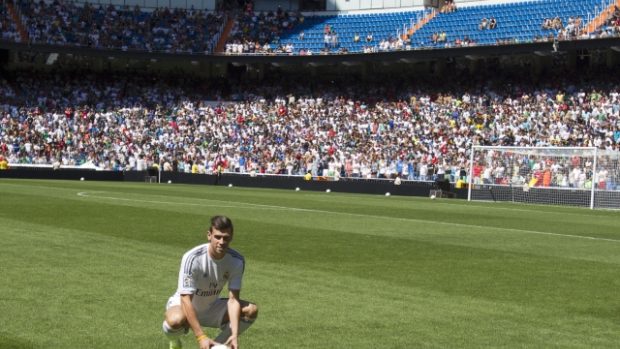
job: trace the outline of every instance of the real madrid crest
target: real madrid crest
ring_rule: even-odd
[[[193,286],[193,280],[191,276],[189,275],[185,276],[185,277],[183,281],[183,287],[188,288],[194,287]]]

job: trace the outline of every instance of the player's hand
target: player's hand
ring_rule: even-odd
[[[209,338],[204,338],[206,339],[202,339],[199,343],[199,348],[202,349],[208,349],[217,344],[219,344],[218,343]]]
[[[224,344],[230,347],[230,349],[239,349],[237,336],[230,336],[226,342]]]

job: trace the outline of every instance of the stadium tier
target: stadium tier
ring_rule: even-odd
[[[177,53],[211,53],[218,38],[224,20],[222,16],[195,10],[175,9],[157,9],[146,11],[139,8],[117,7],[110,5],[93,5],[68,1],[40,2],[19,0],[16,7],[19,11],[22,24],[29,42],[36,43],[89,47],[93,48],[154,51]]]
[[[286,32],[280,41],[280,45],[293,45],[295,52],[310,51],[317,53],[323,51],[328,51],[336,52],[345,50],[349,52],[362,52],[366,49],[378,46],[382,40],[396,40],[399,32],[403,32],[423,18],[428,11],[411,11],[393,13],[346,15],[322,17],[307,17],[303,23]],[[303,37],[299,36],[303,31]]]
[[[474,6],[437,11],[431,10],[408,11],[384,13],[350,14],[305,17],[303,22],[291,21],[278,14],[272,14],[274,19],[265,21],[260,13],[245,14],[239,19],[239,33],[230,39],[227,53],[266,53],[303,54],[361,52],[365,53],[408,49],[454,47],[474,45],[493,45],[511,43],[525,43],[544,40],[565,40],[618,35],[616,21],[608,21],[613,18],[614,2],[593,0],[572,1],[568,0],[538,0],[533,1]],[[596,20],[598,25],[591,25]]]
[[[567,29],[571,32],[571,37],[578,37],[588,20],[594,19],[602,10],[602,2],[597,0],[547,0],[539,1],[478,6],[460,8],[456,11],[451,13],[440,13],[431,21],[412,36],[412,46],[417,47],[434,46],[439,47],[469,38],[478,45],[491,45],[501,43],[519,43],[530,42],[551,36],[555,38],[560,30]],[[445,32],[446,38],[444,42],[432,41],[432,35]],[[556,19],[556,25],[543,28],[545,21]],[[493,18],[496,23],[492,29],[490,23]]]
[[[351,14],[313,15],[279,9],[265,12],[244,11],[234,12],[208,12],[190,9],[147,9],[66,1],[41,1],[17,0],[15,4],[8,2],[0,7],[3,40],[10,41],[107,49],[138,50],[153,52],[208,54],[215,51],[236,54],[276,53],[281,54],[353,53],[429,48],[437,48],[560,40],[615,36],[620,34],[620,11],[617,0],[544,0],[461,7],[458,2],[448,10],[404,8],[398,12],[381,13],[373,12]],[[231,31],[225,30],[229,18]]]

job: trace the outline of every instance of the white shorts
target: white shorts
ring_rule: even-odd
[[[227,306],[228,302],[228,298],[220,298],[215,301],[209,305],[209,306],[206,310],[197,312],[197,315],[199,322],[203,327],[220,328],[222,324],[224,318],[227,313],[228,308]],[[179,295],[175,295],[170,297],[166,305],[166,310],[173,306],[181,306],[181,299]]]

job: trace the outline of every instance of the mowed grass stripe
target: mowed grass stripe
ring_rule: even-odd
[[[533,347],[556,348],[580,347],[585,337],[589,346],[598,347],[613,347],[618,335],[608,330],[613,327],[612,321],[583,314],[577,315],[571,312],[558,312],[534,305],[494,301],[433,291],[417,287],[407,287],[386,283],[370,275],[365,278],[353,277],[343,273],[338,274],[338,287],[334,287],[331,275],[309,268],[300,273],[298,268],[280,264],[261,263],[257,276],[251,279],[257,283],[271,283],[279,291],[277,295],[265,294],[263,289],[255,288],[264,308],[263,316],[275,319],[267,325],[266,331],[279,337],[293,334],[293,338],[299,338],[300,347],[310,348],[312,343],[322,347],[323,330],[332,334],[328,341],[345,335],[348,347],[357,348],[409,348],[432,347],[436,348]],[[299,312],[300,302],[310,297],[313,303],[323,305],[308,313]],[[566,330],[575,327],[575,332]],[[291,284],[299,287],[286,287]]]
[[[505,211],[505,215],[513,215],[517,212],[534,213],[543,213],[547,215],[564,215],[568,218],[577,216],[586,217],[599,216],[603,218],[617,218],[617,212],[606,210],[596,210],[592,211],[580,208],[544,205],[532,205],[505,203],[469,202],[458,200],[442,200],[430,201],[426,198],[414,197],[393,196],[386,198],[380,195],[372,195],[345,193],[327,193],[308,191],[296,192],[285,190],[274,190],[270,189],[237,187],[233,188],[208,186],[197,186],[178,184],[172,185],[160,184],[127,183],[93,182],[53,181],[37,181],[1,179],[0,184],[8,188],[13,187],[22,190],[26,189],[45,188],[59,190],[65,189],[75,193],[78,189],[97,190],[127,194],[138,193],[153,195],[180,196],[186,198],[202,198],[219,195],[229,201],[234,201],[238,198],[242,199],[243,203],[252,203],[277,205],[281,203],[282,197],[286,195],[287,203],[298,203],[306,208],[316,205],[324,206],[327,201],[336,204],[332,209],[341,209],[347,207],[336,207],[341,204],[360,205],[390,207],[399,207],[404,204],[421,209],[430,205],[442,206],[448,210],[464,210],[469,213],[486,213],[480,211]]]
[[[620,286],[620,282],[616,277],[618,264],[578,261],[554,256],[550,257],[469,247],[447,245],[434,242],[411,241],[407,239],[383,238],[308,228],[300,231],[300,244],[293,250],[285,250],[277,242],[288,237],[287,226],[254,223],[257,231],[270,231],[255,238],[258,244],[266,234],[270,239],[252,259],[297,266],[304,269],[314,269],[333,273],[336,279],[340,274],[362,278],[370,276],[382,281],[387,285],[411,286],[460,296],[541,306],[558,310],[569,308],[582,312],[602,313],[602,316],[618,318],[618,314],[607,314],[606,308],[611,304],[620,305],[615,289]],[[593,300],[591,292],[595,289],[599,297]]]
[[[620,235],[617,231],[618,217],[610,217],[610,219],[593,218],[585,220],[577,215],[570,215],[553,225],[545,224],[551,218],[546,216],[546,212],[540,212],[539,217],[531,216],[520,216],[521,224],[510,224],[520,228],[511,228],[508,221],[495,224],[489,224],[489,227],[495,227],[501,229],[513,229],[517,232],[530,233],[538,233],[561,236],[570,235],[589,237],[593,237],[597,239],[605,239],[613,242],[620,241]],[[486,226],[479,225],[481,221],[488,223],[508,218],[500,216],[490,219],[484,215],[486,211],[475,215],[467,213],[467,219],[470,220],[473,216],[477,217],[475,224],[469,222],[463,223],[445,221],[446,216],[456,218],[456,212],[447,212],[442,217],[435,214],[429,215],[425,213],[428,208],[420,209],[414,206],[406,210],[408,218],[394,217],[395,210],[390,210],[389,215],[395,219],[416,220],[423,222],[435,222],[441,224],[460,226],[468,225],[475,229],[485,229]],[[286,207],[261,204],[254,204],[224,200],[212,199],[193,199],[200,202],[188,202],[192,199],[183,197],[180,204],[190,206],[208,206],[225,208],[238,206],[245,207],[254,207],[258,210],[286,210]],[[143,201],[157,204],[176,203],[172,197],[160,197],[157,201],[140,193],[137,198],[118,197],[118,201]],[[385,219],[389,216],[378,216],[373,213],[382,207],[374,204],[370,207],[362,207],[357,211],[362,212],[372,210],[372,213],[352,213],[335,211],[330,214],[351,215],[361,217],[373,216]],[[104,196],[105,192],[92,193],[84,192],[86,196],[99,195],[101,200],[115,200],[110,196]],[[313,209],[297,208],[290,208],[290,210],[313,212]],[[522,226],[530,224],[536,228],[527,230]],[[327,213],[330,211],[320,210],[314,213]],[[338,208],[337,205],[330,205],[334,208]],[[119,194],[127,197],[127,193],[123,194]],[[412,216],[425,218],[411,218]],[[557,231],[564,231],[562,234]],[[582,210],[573,210],[577,212]],[[206,196],[211,197],[208,193]],[[389,201],[383,200],[384,203]]]
[[[184,185],[173,186],[134,184],[119,186],[90,182],[85,187],[84,182],[63,183],[63,185],[73,184],[73,189],[107,188],[106,193],[86,194],[90,195],[113,196],[108,192],[116,192],[120,198],[131,200],[147,200],[165,202],[183,201],[190,205],[206,203],[200,200],[214,200],[212,204],[226,206],[234,205],[247,206],[252,204],[269,209],[271,205],[274,210],[285,207],[293,209],[337,212],[365,216],[388,216],[397,219],[417,219],[445,224],[468,225],[478,228],[491,227],[548,233],[552,234],[585,236],[620,241],[620,234],[617,229],[620,219],[617,212],[601,211],[588,211],[583,209],[536,206],[529,212],[524,212],[520,209],[512,210],[494,210],[495,205],[505,209],[505,204],[489,204],[481,206],[470,203],[452,204],[460,201],[452,201],[445,203],[414,198],[365,196],[333,193],[333,195],[310,193],[299,193],[280,190],[263,190],[240,188],[227,188],[208,186],[200,186],[189,189]],[[159,198],[150,197],[159,192]],[[522,205],[510,205],[510,207],[525,207]],[[356,197],[364,198],[359,200],[351,200]],[[192,199],[200,201],[191,204]],[[558,217],[561,212],[565,216]],[[131,194],[137,194],[132,199]],[[548,224],[551,219],[554,224]],[[71,190],[75,194],[80,192]]]
[[[131,234],[137,239],[167,239],[170,234],[180,235],[204,230],[200,217],[212,214],[223,213],[232,216],[241,216],[249,220],[279,224],[283,214],[291,218],[287,224],[295,228],[290,231],[294,234],[297,228],[311,227],[367,235],[387,236],[408,239],[506,251],[510,251],[614,263],[620,263],[619,245],[614,241],[600,240],[570,241],[571,237],[563,235],[556,236],[552,233],[529,231],[519,229],[476,226],[454,223],[443,224],[421,219],[397,218],[386,216],[373,216],[363,219],[364,215],[292,210],[283,212],[276,207],[272,213],[267,207],[260,206],[256,208],[250,204],[246,206],[218,205],[222,200],[200,199],[187,199],[179,197],[154,197],[142,194],[128,197],[110,197],[98,200],[96,196],[87,198],[70,195],[63,202],[63,209],[72,212],[80,212],[80,215],[73,214],[57,222],[61,227],[72,228],[81,225],[81,216],[86,216],[92,221],[98,221],[107,234]],[[39,201],[47,208],[36,217],[30,217],[27,199],[22,210],[17,210],[16,215],[21,215],[30,219],[46,219],[58,216],[53,199],[40,198]],[[148,208],[153,216],[141,221],[132,219],[143,208]],[[100,215],[99,205],[106,205],[112,207],[110,217]],[[151,230],[146,237],[130,232],[142,230],[142,225],[148,225]],[[12,199],[13,205],[19,205],[20,194]],[[162,220],[157,226],[151,226],[150,222],[159,220],[165,217],[170,218]],[[190,226],[186,227],[178,225],[179,219]],[[41,216],[47,212],[48,218]],[[46,200],[53,200],[45,204]]]
[[[390,268],[394,260],[401,262],[400,268],[423,273],[423,280],[430,281],[426,288],[447,287],[444,292],[455,288],[473,294],[486,295],[478,289],[493,279],[506,286],[507,292],[500,295],[491,293],[486,296],[511,296],[512,288],[532,287],[534,293],[542,284],[542,290],[547,286],[545,281],[556,273],[565,272],[555,276],[559,291],[578,292],[580,281],[586,282],[584,297],[589,297],[588,290],[595,284],[604,289],[605,285],[617,283],[613,278],[608,280],[606,276],[617,268],[617,264],[603,262],[593,263],[555,256],[537,256],[529,252],[498,251],[476,246],[448,245],[439,241],[421,241],[408,238],[387,237],[340,230],[336,231],[309,226],[305,228],[288,224],[277,224],[276,220],[265,223],[257,219],[251,219],[246,216],[236,222],[246,234],[239,236],[235,243],[250,250],[248,257],[271,261],[283,260],[301,267],[334,268],[332,264],[323,261],[339,261],[335,270],[340,271],[343,266],[350,266],[344,272],[362,276],[369,267]],[[89,218],[99,233],[142,241],[155,241],[180,246],[179,242],[174,240],[186,241],[189,246],[201,242],[200,235],[188,229],[181,229],[177,232],[174,228],[158,226],[149,227],[147,232],[140,232],[142,223],[133,218],[140,213],[138,208],[114,207],[111,215]],[[407,279],[400,281],[398,273],[386,273],[380,276],[387,281],[408,283]],[[172,217],[150,208],[151,216]],[[196,221],[198,216],[187,214],[181,220]],[[301,243],[291,249],[288,240],[292,238]],[[507,265],[521,273],[503,273]],[[589,275],[586,279],[573,278],[573,273],[579,276],[581,272]],[[262,249],[253,254],[253,245],[259,245]],[[369,256],[363,261],[359,261],[360,254]],[[561,305],[566,297],[558,297]],[[564,280],[556,279],[562,275],[568,279]],[[57,227],[70,228],[73,224]],[[118,210],[128,213],[124,217]],[[618,258],[617,252],[611,256]],[[469,280],[481,280],[473,283]],[[85,212],[91,213],[92,209]]]
[[[298,348],[308,348],[325,345],[325,338],[343,336],[350,347],[375,348],[390,343],[390,348],[430,347],[529,346],[544,343],[546,347],[567,347],[585,337],[593,346],[608,347],[614,344],[598,331],[607,327],[606,321],[589,316],[568,316],[557,324],[557,313],[533,306],[483,300],[477,298],[451,295],[418,287],[398,286],[373,277],[360,278],[339,272],[321,272],[314,269],[259,261],[252,267],[245,287],[251,290],[248,294],[258,299],[263,309],[261,320],[252,330],[256,333],[252,338],[264,344],[263,348],[275,338],[295,338]],[[146,348],[144,340],[157,333],[161,302],[155,294],[167,297],[166,291],[153,288],[153,297],[136,302],[130,285],[152,268],[140,258],[149,256],[165,268],[154,274],[170,274],[165,277],[154,275],[159,285],[170,285],[169,275],[176,271],[164,265],[176,261],[175,251],[152,244],[144,243],[140,253],[132,253],[131,245],[125,245],[122,239],[79,231],[58,231],[52,235],[38,225],[28,225],[22,229],[6,235],[28,240],[30,245],[47,246],[39,252],[41,266],[53,263],[50,288],[67,272],[79,278],[62,286],[64,297],[60,304],[50,304],[49,300],[25,304],[32,306],[32,317],[43,310],[43,321],[35,323],[44,327],[32,328],[34,332],[52,334],[44,341],[33,346],[61,347],[61,339],[68,334],[81,337],[76,342],[83,347],[104,348],[111,347]],[[73,306],[79,306],[83,313],[75,319],[64,320],[59,327],[53,319],[66,313]],[[471,324],[483,319],[486,323],[475,338],[471,336]],[[129,314],[147,314],[149,321],[133,322]],[[86,257],[98,262],[76,268],[76,262]],[[107,276],[113,276],[119,284],[129,286],[125,288],[106,284]],[[126,273],[113,272],[128,262],[134,267]],[[110,331],[129,338],[123,339],[105,336]],[[129,321],[129,328],[114,326],[117,321]],[[578,332],[566,331],[567,324],[581,328]],[[314,306],[312,312],[300,312],[299,307]],[[284,342],[275,347],[287,347]],[[355,297],[351,297],[351,290],[355,290]],[[394,325],[394,318],[401,319]]]
[[[594,285],[603,286],[616,281],[606,279],[604,271],[613,272],[617,266],[604,263],[587,263],[556,257],[552,258],[532,256],[528,253],[500,252],[478,247],[448,246],[440,242],[428,241],[412,241],[408,239],[378,237],[342,231],[322,230],[315,227],[302,229],[288,225],[278,225],[274,222],[262,224],[256,220],[250,220],[246,217],[238,222],[252,227],[260,234],[248,234],[240,237],[239,242],[245,245],[254,245],[246,240],[258,242],[274,242],[265,246],[254,258],[263,259],[277,255],[276,261],[286,256],[287,263],[295,264],[301,267],[332,268],[334,266],[306,256],[319,256],[327,260],[339,260],[337,271],[344,266],[351,266],[344,272],[356,275],[363,275],[369,263],[376,267],[389,268],[393,260],[402,260],[400,267],[413,272],[417,267],[423,275],[423,285],[429,288],[446,287],[445,292],[455,289],[474,295],[492,297],[511,297],[512,288],[532,288],[531,292],[540,292],[539,286],[547,287],[545,281],[556,273],[564,272],[565,280],[556,280],[560,295],[555,293],[538,301],[545,302],[557,298],[561,306],[568,295],[561,296],[562,292],[579,293],[581,280],[586,283],[583,297],[589,297],[588,290]],[[130,224],[137,211],[133,208],[126,219],[115,215],[117,220],[107,225],[110,230],[103,233],[117,235],[123,232],[122,227]],[[506,285],[506,292],[498,295],[478,290],[492,280]],[[293,250],[283,249],[279,243],[291,237],[292,231],[297,235],[296,239],[304,243]],[[358,261],[360,253],[371,256],[377,254],[386,255],[388,261],[369,259],[373,262]],[[573,278],[573,273],[587,272],[587,270],[596,270],[586,279]],[[381,275],[386,281],[399,282],[397,273]],[[502,272],[508,266],[522,273],[511,274]],[[147,236],[135,236],[130,228],[126,233],[133,239],[143,239]],[[373,241],[378,239],[383,240],[382,244],[374,246]],[[164,238],[170,237],[165,231],[157,233]],[[179,235],[191,236],[195,234],[183,232]],[[329,240],[329,245],[325,246],[321,242]],[[450,257],[441,257],[445,253]],[[473,283],[469,280],[481,280]],[[538,264],[546,267],[538,268]]]
[[[250,210],[287,211],[325,215],[341,215],[359,218],[396,220],[428,224],[436,224],[478,229],[501,231],[508,231],[520,233],[548,235],[562,237],[575,238],[620,243],[620,239],[614,239],[582,235],[563,234],[557,233],[510,228],[489,227],[480,225],[466,224],[414,218],[407,218],[377,215],[371,214],[364,214],[334,211],[267,205],[245,203],[232,201],[201,199],[202,202],[185,202],[165,201],[151,199],[144,199],[121,197],[105,196],[106,192],[101,191],[97,192],[80,192],[76,194],[81,197],[103,200],[107,200],[131,202],[161,205],[161,204],[168,205],[195,206],[203,207],[234,208]]]

